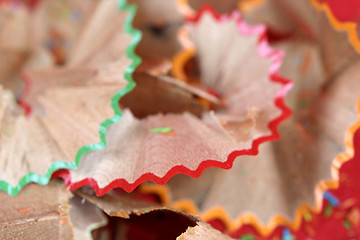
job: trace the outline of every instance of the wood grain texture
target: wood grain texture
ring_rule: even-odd
[[[130,215],[133,214],[139,215],[158,209],[163,208],[159,204],[155,203],[147,202],[141,199],[136,199],[135,195],[124,193],[110,192],[103,196],[97,197],[93,195],[84,189],[78,189],[75,193],[82,198],[90,202],[95,205],[102,210],[107,214],[112,217],[130,218]]]
[[[98,131],[100,123],[114,114],[110,104],[111,97],[120,89],[124,87],[125,83],[122,77],[117,77],[122,80],[122,83],[106,83],[101,85],[97,83],[90,84],[92,79],[85,78],[89,75],[80,71],[70,71],[74,76],[76,80],[83,81],[83,86],[75,86],[70,82],[66,82],[66,75],[61,76],[57,86],[44,87],[42,93],[40,88],[36,88],[40,91],[34,93],[32,99],[37,99],[36,104],[41,107],[36,108],[33,116],[27,118],[21,114],[13,114],[11,109],[16,107],[15,102],[9,103],[2,101],[2,112],[1,116],[2,120],[2,139],[1,150],[3,153],[1,159],[3,161],[2,178],[14,185],[28,172],[33,172],[42,175],[44,175],[51,164],[57,161],[62,161],[67,162],[74,161],[78,150],[83,146],[89,144],[93,144],[99,141]],[[46,75],[50,76],[52,73],[44,73],[42,80],[46,82]],[[83,79],[77,79],[77,72]],[[96,82],[100,78],[94,78]]]
[[[102,210],[93,204],[88,201],[83,200],[81,197],[74,195],[74,197],[70,199],[69,203],[71,207],[70,210],[70,217],[73,225],[74,237],[75,240],[79,239],[80,240],[91,240],[93,239],[92,235],[92,231],[104,226],[109,222]]]
[[[15,197],[10,196],[2,192],[0,194],[0,212],[1,216],[0,225],[0,239],[33,239],[35,235],[37,239],[73,239],[73,233],[71,221],[69,215],[69,208],[68,201],[72,195],[70,192],[66,191],[64,184],[61,181],[55,180],[50,182],[48,186],[43,186],[32,184],[27,186],[21,194]]]
[[[93,79],[97,76],[96,69],[83,68],[64,68],[38,69],[31,69],[27,70],[23,76],[23,80],[27,81],[26,84],[27,84],[28,92],[23,94],[22,100],[31,106],[33,112],[36,112],[44,114],[45,108],[38,102],[38,97],[45,93],[45,91],[49,89],[58,87],[83,86],[89,83]]]
[[[1,151],[6,152],[1,157],[4,164],[2,179],[15,186],[23,176],[30,172],[43,176],[54,162],[60,161],[65,162],[74,162],[79,149],[86,145],[95,144],[100,141],[99,132],[99,127],[102,122],[114,116],[114,110],[111,105],[112,97],[127,85],[123,75],[130,62],[125,52],[132,38],[124,32],[123,27],[127,13],[117,10],[116,1],[102,1],[91,16],[88,23],[93,32],[84,32],[83,39],[88,45],[84,44],[86,54],[76,67],[53,68],[41,69],[35,67],[25,71],[22,76],[25,81],[25,90],[21,98],[21,104],[30,106],[32,110],[30,118],[2,113],[3,124],[9,124],[3,127],[3,134],[11,134],[5,140]],[[88,13],[93,3],[89,2],[77,7]],[[37,10],[44,14],[43,10],[48,7],[55,11],[60,6],[45,5]],[[108,19],[118,22],[114,25],[106,23]],[[18,160],[8,161],[13,157]],[[94,21],[99,18],[105,21]],[[49,25],[57,23],[49,21]],[[105,31],[100,35],[98,31]],[[84,54],[81,47],[80,53]],[[106,30],[104,26],[111,28]]]
[[[1,93],[0,106],[0,114],[1,124],[0,128],[1,136],[0,154],[1,158],[1,178],[6,180],[12,185],[16,185],[23,176],[29,172],[35,172],[44,175],[51,163],[62,159],[66,159],[64,154],[47,130],[44,125],[44,123],[40,118],[36,117],[29,119],[25,118],[18,106],[17,107],[13,96],[10,92],[2,91]]]
[[[145,239],[150,237],[155,239],[176,238],[180,233],[185,232],[187,227],[193,227],[197,225],[206,225],[199,217],[181,212],[168,207],[162,206],[148,196],[144,195],[139,195],[140,191],[135,190],[134,192],[128,193],[118,190],[114,190],[100,197],[96,197],[91,188],[83,188],[75,191],[76,194],[85,201],[94,204],[108,214],[110,223],[106,228],[100,229],[93,234],[97,237],[107,235],[115,239]],[[202,234],[208,234],[209,238],[216,231],[206,224],[207,231]]]
[[[144,73],[135,73],[133,77],[137,85],[134,90],[124,96],[120,101],[120,105],[124,108],[130,109],[134,116],[140,119],[145,118],[148,116],[160,113],[166,114],[167,113],[176,113],[180,114],[186,111],[191,113],[198,117],[201,117],[202,113],[208,110],[205,106],[195,99],[194,94],[186,89],[182,89],[170,83],[161,80],[161,77],[153,77]]]
[[[220,122],[226,122],[223,126],[226,133],[236,141],[250,141],[258,137],[269,134],[268,123],[273,119],[280,114],[279,109],[273,104],[273,100],[277,93],[281,89],[281,85],[270,81],[269,74],[272,59],[261,57],[257,52],[257,35],[249,35],[242,33],[238,30],[235,18],[230,17],[226,20],[216,20],[209,12],[203,14],[198,22],[188,25],[190,37],[194,43],[200,71],[202,87],[214,90],[220,95],[220,99],[224,102],[224,107],[215,112],[214,118],[206,118],[211,121],[216,119]],[[207,34],[210,28],[212,34]]]
[[[91,18],[85,27],[73,52],[69,62],[69,66],[90,66],[92,67],[102,65],[106,65],[110,62],[119,61],[122,63],[118,66],[124,71],[131,62],[126,56],[125,52],[131,40],[131,36],[126,33],[123,28],[127,15],[127,11],[119,11],[116,1],[110,0],[112,1],[102,1],[98,4],[96,9]]]
[[[262,23],[267,25],[275,41],[278,40],[302,40],[315,45],[319,49],[324,66],[323,70],[329,78],[327,80],[341,72],[354,61],[356,60],[358,54],[356,53],[348,40],[347,34],[333,29],[324,12],[319,12],[312,6],[311,1],[296,1],[275,0],[271,1],[265,1],[263,5],[259,7],[243,13],[245,19],[252,24],[257,24]]]
[[[202,222],[198,222],[196,227],[189,227],[186,231],[178,237],[175,239],[180,240],[199,240],[203,239],[214,240],[229,240],[233,239],[210,226],[211,225]]]
[[[76,47],[79,39],[85,26],[93,14],[93,12],[97,5],[97,1],[93,0],[75,1],[71,0],[59,1],[39,1],[36,7],[32,10],[31,19],[31,27],[30,32],[31,38],[29,42],[32,44],[32,56],[33,58],[32,67],[36,66],[37,68],[50,67],[43,64],[45,59],[43,53],[47,53],[51,60],[51,66],[57,65],[58,66],[67,64],[72,53]]]
[[[84,87],[67,87],[61,88],[59,87],[47,90],[45,94],[38,99],[46,110],[45,116],[42,118],[47,128],[55,140],[66,155],[65,161],[74,161],[77,153],[80,148],[88,144],[94,144],[100,141],[98,132],[100,123],[106,119],[113,116],[113,111],[110,104],[111,98],[123,85],[114,84],[112,85],[92,85]]]
[[[192,86],[204,92],[209,88],[220,91],[220,102],[224,101],[224,105],[214,111],[203,111],[190,97],[194,92],[176,85],[170,88],[168,83],[164,82],[155,84],[155,78],[148,77],[136,78],[142,74],[134,75],[138,83],[133,92],[123,98],[120,102],[124,109],[122,120],[109,127],[107,138],[108,146],[104,149],[86,154],[82,160],[78,169],[71,171],[71,182],[77,182],[90,177],[94,179],[100,188],[104,188],[116,179],[122,179],[132,184],[143,175],[150,173],[162,178],[175,166],[183,166],[193,171],[205,160],[216,160],[224,163],[232,151],[251,148],[253,140],[272,133],[267,126],[269,122],[279,116],[281,111],[274,105],[274,98],[282,86],[273,82],[268,78],[272,59],[264,59],[257,55],[257,36],[243,36],[237,30],[236,20],[230,18],[225,21],[219,21],[206,14],[197,25],[190,25],[194,41],[198,46],[198,51],[202,73],[202,86]],[[164,127],[171,129],[170,134],[152,133],[151,129]],[[207,28],[212,28],[212,35],[208,34]],[[231,49],[230,54],[223,54]],[[160,91],[169,91],[164,94]],[[225,37],[224,42],[220,36]],[[195,113],[199,118],[190,113]],[[217,51],[212,50],[215,46]]]
[[[263,144],[260,148],[258,156],[252,157],[239,157],[230,171],[207,169],[200,178],[194,179],[184,176],[176,176],[168,182],[173,202],[185,199],[191,199],[199,209],[200,213],[206,214],[212,209],[218,206],[223,207],[229,216],[234,220],[246,212],[254,213],[262,224],[266,224],[274,214],[280,214],[292,220],[298,205],[304,202],[314,205],[314,189],[319,180],[331,180],[331,165],[335,157],[345,149],[344,142],[344,134],[347,128],[357,120],[356,104],[360,91],[358,87],[358,76],[359,62],[355,61],[340,73],[331,81],[324,68],[324,62],[319,55],[321,51],[317,46],[311,43],[299,40],[293,40],[277,44],[276,46],[288,50],[281,71],[283,75],[294,80],[295,84],[286,101],[294,110],[294,115],[279,126],[280,140],[270,143]]]

